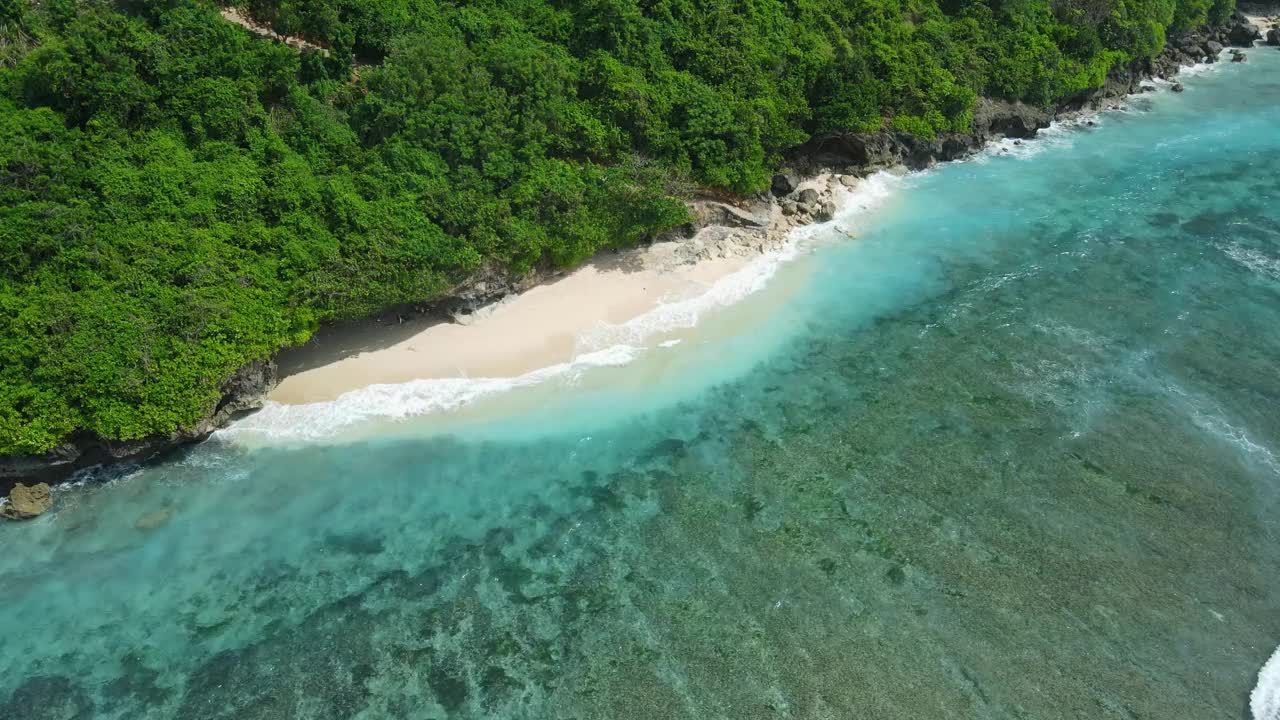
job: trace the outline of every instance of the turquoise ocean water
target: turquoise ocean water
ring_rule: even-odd
[[[763,290],[631,362],[565,373],[446,412],[406,418],[402,388],[290,414],[270,410],[165,463],[58,492],[56,512],[29,523],[0,525],[0,718],[623,718],[1162,718],[1246,718],[1259,669],[1280,641],[1280,195],[1280,52],[1258,48],[1247,62],[1183,77],[1187,92],[1142,95],[1120,112],[923,174],[868,181],[882,195],[873,207],[813,231]]]

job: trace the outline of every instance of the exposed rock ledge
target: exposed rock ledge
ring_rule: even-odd
[[[1077,111],[1110,107],[1120,98],[1141,91],[1143,79],[1172,77],[1181,66],[1214,61],[1225,46],[1251,46],[1262,34],[1249,17],[1237,12],[1226,27],[1196,30],[1170,39],[1160,56],[1113,72],[1103,87],[1070,100],[1054,110],[1043,110],[1026,105],[983,99],[976,106],[972,132],[945,134],[931,141],[892,131],[864,134],[832,134],[814,138],[786,154],[784,165],[767,192],[730,202],[706,197],[690,201],[693,221],[655,241],[683,240],[677,256],[687,263],[714,256],[764,251],[777,246],[793,227],[829,219],[836,208],[833,198],[838,185],[881,169],[900,167],[919,169],[968,156],[996,138],[1030,139],[1055,119]],[[260,407],[277,380],[275,361],[269,359],[245,365],[222,384],[222,399],[209,415],[192,427],[133,441],[110,441],[85,433],[72,436],[52,451],[36,456],[0,456],[0,493],[7,493],[20,480],[60,481],[80,468],[122,460],[145,461],[177,447],[202,440],[236,416]],[[405,307],[402,311],[444,314],[464,323],[478,309],[553,278],[561,271],[537,270],[518,277],[499,268],[486,268],[431,304]]]
[[[210,414],[191,427],[132,441],[109,441],[84,432],[76,434],[46,453],[26,456],[0,456],[0,491],[7,494],[18,481],[30,479],[52,482],[63,480],[74,471],[89,466],[123,460],[144,461],[179,446],[204,439],[212,432],[240,414],[261,407],[264,397],[276,383],[276,365],[271,359],[247,364],[221,384],[222,399]]]

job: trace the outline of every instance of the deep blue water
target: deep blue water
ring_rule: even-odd
[[[229,432],[173,460],[114,481],[61,491],[54,514],[0,528],[0,718],[1123,718],[1244,718],[1259,667],[1280,641],[1280,132],[1280,53],[1259,47],[1248,62],[1185,78],[1186,92],[1135,97],[1130,108],[981,158],[890,181],[891,197],[856,220],[827,226],[774,281],[790,291],[759,294],[717,332],[670,349],[672,360],[643,359],[496,401],[481,422],[436,418],[343,429],[316,443],[245,441]]]

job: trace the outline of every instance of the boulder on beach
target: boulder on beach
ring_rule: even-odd
[[[837,208],[834,202],[830,200],[827,200],[822,202],[814,212],[813,216],[816,221],[823,222],[831,220],[834,216]]]
[[[799,178],[793,174],[785,173],[780,173],[773,176],[771,183],[771,193],[779,198],[787,195],[794,191],[799,182]]]
[[[805,188],[797,193],[796,197],[796,201],[799,207],[807,212],[811,212],[816,208],[820,198],[819,192],[811,188]]]
[[[47,512],[52,506],[51,490],[48,484],[44,483],[28,486],[18,483],[10,492],[7,504],[0,508],[0,516],[20,520],[33,518]]]

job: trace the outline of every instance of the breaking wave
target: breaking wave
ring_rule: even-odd
[[[1250,709],[1254,720],[1280,720],[1280,649],[1277,649],[1259,671],[1257,683],[1250,696]]]

